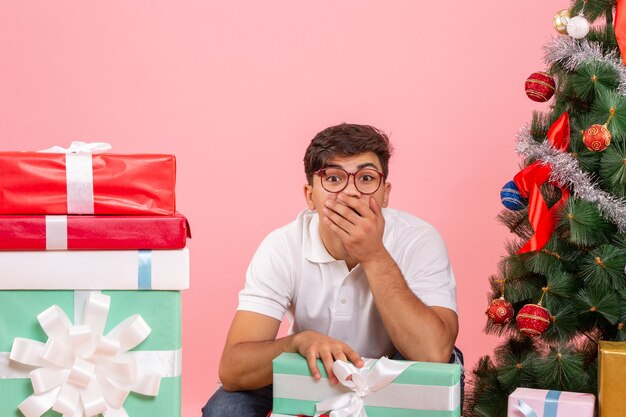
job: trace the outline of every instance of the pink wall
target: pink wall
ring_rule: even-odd
[[[166,152],[178,155],[178,207],[192,222],[192,288],[184,294],[184,416],[199,416],[199,409],[216,385],[218,360],[248,262],[260,240],[270,230],[292,220],[304,204],[301,189],[304,182],[301,160],[308,141],[320,129],[343,121],[373,124],[389,133],[397,151],[391,163],[392,206],[414,212],[435,225],[447,241],[458,279],[461,328],[458,344],[466,354],[468,368],[494,345],[494,340],[482,334],[488,277],[494,272],[508,234],[494,219],[500,209],[499,190],[519,169],[514,149],[514,134],[535,109],[545,108],[526,99],[522,86],[529,73],[543,69],[541,47],[555,33],[551,26],[552,15],[570,3],[533,0],[457,2],[450,5],[408,1],[200,1],[82,1],[0,3],[0,150],[35,150],[76,140],[111,142],[117,152]]]

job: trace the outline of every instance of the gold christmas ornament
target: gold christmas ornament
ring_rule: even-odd
[[[570,9],[563,9],[556,14],[553,19],[553,25],[556,30],[561,34],[567,34],[567,26],[568,22],[571,17]]]

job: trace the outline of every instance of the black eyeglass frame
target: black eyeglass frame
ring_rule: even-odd
[[[369,195],[373,194],[377,192],[384,180],[385,175],[373,168],[369,167],[360,169],[352,173],[349,172],[342,168],[338,167],[327,167],[317,170],[312,174],[316,175],[320,177],[320,181],[322,188],[328,192],[333,193],[339,193],[343,191],[348,185],[350,181],[350,176],[354,177],[353,184],[354,182],[355,187],[361,194],[365,195]],[[328,169],[333,169],[345,172],[348,177],[344,185],[340,190],[334,191],[329,190],[324,186],[323,177]],[[374,191],[368,192],[364,192],[360,190],[357,184],[356,179],[356,174],[362,171],[372,171],[377,173],[380,177],[378,185]]]

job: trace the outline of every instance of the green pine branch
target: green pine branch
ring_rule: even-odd
[[[588,382],[588,376],[585,372],[584,365],[584,356],[576,351],[571,347],[564,345],[558,344],[551,347],[547,355],[539,359],[535,365],[535,371],[544,388],[554,390],[579,392],[584,391]]]
[[[583,62],[573,73],[569,79],[572,84],[572,88],[578,97],[587,102],[592,102],[601,90],[607,91],[617,88],[619,81],[619,76],[615,70],[605,62],[593,61]]]
[[[599,171],[602,182],[606,190],[619,197],[626,197],[626,139],[622,138],[615,138],[611,146],[602,153],[601,162],[601,166]]]
[[[596,124],[604,124],[608,122],[608,129],[611,133],[613,137],[622,137],[626,136],[626,98],[617,92],[612,90],[598,89],[598,93],[596,98],[593,102],[591,109],[592,114]]]
[[[579,314],[582,320],[586,321],[589,327],[595,326],[602,327],[617,323],[619,317],[621,306],[621,300],[617,293],[613,291],[609,291],[588,287],[579,291],[577,297]]]
[[[576,16],[582,11],[584,11],[584,16],[591,22],[592,22],[602,17],[606,17],[612,21],[612,9],[615,4],[615,0],[575,0],[571,8],[571,12],[572,16]]]
[[[626,252],[618,247],[609,244],[605,244],[582,256],[580,260],[580,264],[579,275],[588,287],[604,291],[621,290],[626,287],[626,275],[624,272],[624,263],[626,259]]]
[[[566,236],[568,241],[579,247],[585,247],[592,248],[604,243],[608,243],[608,236],[614,231],[614,227],[601,216],[596,204],[578,198],[570,197],[563,210],[557,213],[557,231]]]

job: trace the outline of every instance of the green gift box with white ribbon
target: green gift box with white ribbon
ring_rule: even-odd
[[[181,299],[179,291],[142,291],[0,290],[0,417],[81,415],[106,415],[140,417],[179,417],[181,392]]]
[[[361,417],[461,417],[460,394],[461,367],[457,364],[448,364],[391,360],[384,358],[378,360],[368,359],[364,367],[359,369],[346,362],[336,361],[333,366],[333,371],[341,383],[336,385],[330,384],[320,359],[317,364],[323,377],[318,381],[313,378],[303,357],[295,353],[284,353],[273,360],[273,416],[315,415],[328,414],[333,410],[345,415]]]

